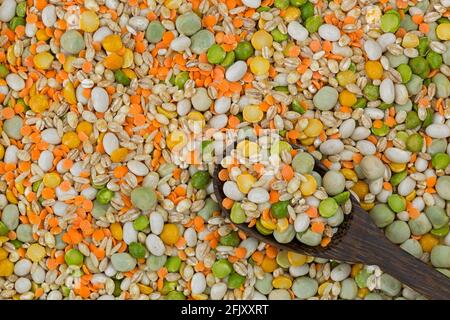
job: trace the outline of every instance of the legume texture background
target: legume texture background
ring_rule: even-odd
[[[246,236],[220,215],[211,184],[213,161],[183,161],[173,149],[186,145],[190,132],[214,130],[214,134],[204,141],[202,159],[223,153],[223,133],[229,129],[275,129],[283,139],[302,145],[329,168],[341,185],[322,184],[319,177],[308,204],[318,203],[313,198],[343,187],[357,196],[363,207],[392,242],[450,277],[450,245],[449,224],[450,176],[448,139],[450,135],[450,4],[449,0],[330,0],[73,0],[0,0],[0,299],[28,300],[95,299],[410,299],[424,299],[376,266],[331,261],[282,251]],[[299,200],[302,190],[279,189],[275,195]],[[287,208],[295,220],[305,206],[292,200]],[[275,228],[283,229],[286,221],[274,220]],[[334,232],[320,228],[312,232]],[[257,215],[250,223],[261,222]]]

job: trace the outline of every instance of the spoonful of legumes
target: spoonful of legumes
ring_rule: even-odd
[[[251,133],[240,138],[229,147],[221,161],[216,164],[213,179],[214,192],[222,212],[238,228],[250,236],[280,249],[321,258],[350,262],[356,262],[379,266],[382,270],[424,296],[431,299],[450,299],[450,279],[441,273],[414,256],[414,242],[408,242],[412,234],[406,222],[399,220],[393,221],[396,213],[407,212],[414,217],[412,229],[421,228],[420,213],[404,197],[394,194],[389,196],[386,204],[382,203],[369,207],[363,202],[364,209],[357,199],[364,195],[357,183],[349,184],[353,187],[349,190],[346,180],[353,178],[344,175],[346,171],[329,168],[302,147],[280,140],[273,140],[272,136],[259,132],[256,139]],[[383,161],[375,156],[367,156],[361,159],[356,170],[363,179],[383,184],[383,177],[385,173]],[[447,223],[438,209],[434,208],[426,212],[434,224]],[[439,256],[448,254],[445,251],[434,253],[433,260],[446,259]],[[384,233],[379,229],[388,226]],[[370,183],[371,188],[377,187]]]

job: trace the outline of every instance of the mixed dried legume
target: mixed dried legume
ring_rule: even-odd
[[[450,2],[446,0],[184,0],[114,0],[96,1],[0,0],[0,299],[34,300],[91,299],[416,299],[423,298],[375,266],[331,261],[280,250],[240,233],[233,223],[245,223],[250,211],[232,207],[231,220],[220,215],[210,178],[225,149],[229,131],[234,139],[267,129],[275,130],[285,142],[274,147],[287,168],[279,173],[303,177],[299,195],[310,194],[309,208],[299,208],[283,191],[279,196],[284,202],[272,204],[271,215],[278,218],[291,213],[294,231],[310,226],[311,217],[302,209],[323,213],[329,226],[339,209],[351,192],[392,242],[450,277],[449,203],[450,199],[450,110]],[[312,158],[305,152],[294,154],[284,151],[284,143],[299,144],[331,170],[322,178],[312,172]],[[317,243],[326,244],[333,233],[323,224],[305,232]],[[254,175],[230,176],[251,193]],[[266,220],[260,230],[273,228],[274,221]],[[263,200],[272,199],[267,185]]]

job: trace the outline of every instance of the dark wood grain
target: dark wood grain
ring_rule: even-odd
[[[351,198],[353,208],[351,214],[345,216],[344,222],[340,225],[338,231],[333,237],[330,244],[326,248],[319,246],[313,247],[305,245],[295,239],[291,242],[286,244],[278,243],[272,235],[266,236],[261,234],[254,228],[250,228],[245,224],[236,225],[240,230],[244,231],[247,235],[274,246],[280,249],[297,252],[308,255],[323,258],[354,263],[358,262],[370,265],[378,265],[382,270],[429,299],[450,300],[450,279],[427,264],[416,258],[388,240],[383,233],[371,220],[367,212],[361,208],[353,194]],[[217,176],[222,167],[218,164],[215,169],[213,180],[214,192],[223,214],[229,216],[230,212],[222,206],[222,201],[225,197],[223,190],[223,185]],[[315,171],[322,175],[327,171],[326,167],[315,158]],[[304,149],[298,146],[292,145],[296,148]]]

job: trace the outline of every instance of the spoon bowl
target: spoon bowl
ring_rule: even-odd
[[[450,300],[450,279],[427,264],[411,255],[387,239],[384,234],[371,220],[367,212],[362,209],[354,195],[350,192],[350,199],[352,203],[352,212],[344,216],[344,221],[339,225],[338,230],[333,236],[330,243],[326,247],[305,245],[294,238],[290,243],[283,244],[276,241],[273,235],[264,236],[255,229],[244,223],[235,225],[247,235],[280,249],[321,258],[336,260],[344,262],[361,263],[369,265],[378,265],[381,269],[427,298],[441,300]],[[222,202],[226,197],[223,191],[223,182],[218,178],[219,172],[222,168],[220,163],[215,166],[213,178],[214,193],[223,215],[230,218],[230,211],[222,207]],[[318,160],[314,158],[315,162],[314,170],[322,176],[329,170]],[[300,146],[291,144],[294,149],[306,150]]]

